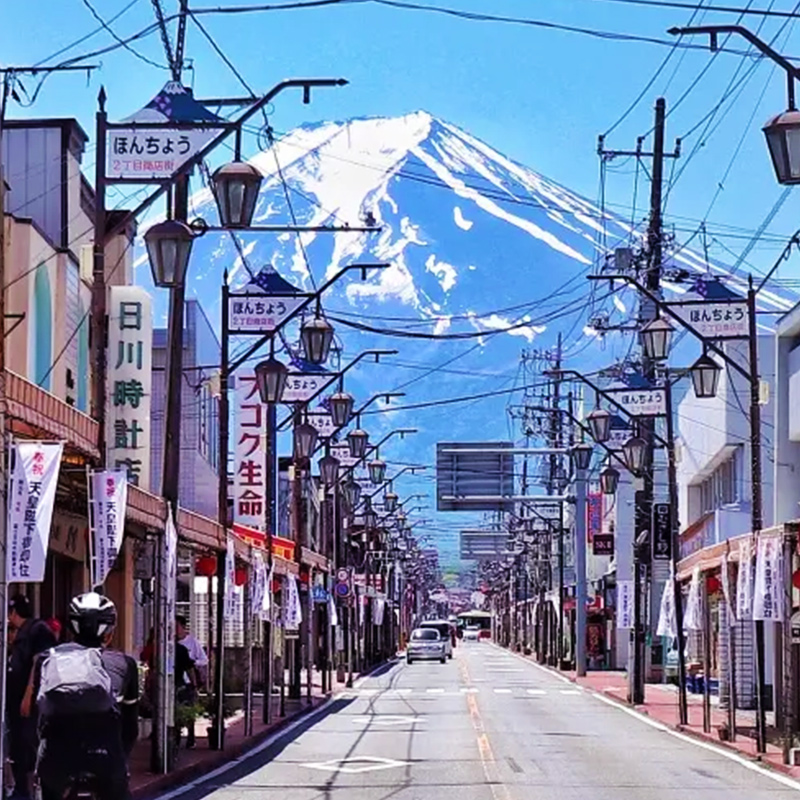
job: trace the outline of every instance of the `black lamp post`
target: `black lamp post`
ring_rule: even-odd
[[[571,453],[575,466],[576,470],[587,470],[590,466],[593,449],[591,445],[583,443],[577,445],[572,449]]]
[[[335,428],[341,428],[347,425],[351,419],[354,405],[354,399],[352,395],[343,391],[338,391],[330,396],[328,403],[333,424]]]
[[[256,381],[262,403],[267,404],[276,404],[281,402],[288,378],[289,371],[287,366],[271,355],[268,359],[259,363],[255,368]]]
[[[609,466],[600,472],[600,484],[602,493],[606,495],[612,495],[616,493],[620,477],[619,471],[612,466]]]
[[[800,112],[792,109],[784,112],[769,120],[763,129],[778,182],[783,185],[795,185],[800,183]]]
[[[174,288],[184,286],[194,235],[191,228],[185,223],[171,218],[149,227],[144,237],[155,285],[164,288]]]
[[[641,327],[639,333],[645,357],[652,361],[664,361],[668,358],[674,327],[665,319],[659,316]]]
[[[393,513],[397,509],[399,497],[396,493],[390,491],[385,493],[384,498],[384,507],[388,513]]]
[[[352,479],[346,483],[343,488],[345,499],[351,511],[357,507],[361,496],[362,488],[360,484],[356,481]]]
[[[306,360],[313,364],[322,364],[327,360],[333,340],[334,334],[333,326],[320,316],[315,316],[314,318],[303,323],[300,333],[301,340]]]
[[[689,369],[695,393],[698,398],[705,399],[714,398],[716,395],[721,371],[721,367],[707,354],[703,354]]]
[[[236,229],[251,227],[263,177],[259,170],[247,162],[234,161],[217,169],[210,178],[211,188],[216,202],[222,227]]]
[[[379,458],[377,458],[369,462],[368,469],[371,483],[376,486],[383,483],[387,467],[386,462]]]
[[[326,486],[332,486],[338,479],[340,462],[337,458],[327,453],[319,462],[320,476],[322,483]]]
[[[629,471],[636,476],[640,476],[644,472],[647,459],[648,445],[645,439],[639,436],[633,436],[622,445],[623,458]]]
[[[294,428],[294,455],[297,460],[303,461],[309,458],[315,449],[318,437],[318,432],[316,428],[308,423],[301,423]]]
[[[587,422],[589,426],[591,434],[594,440],[599,443],[607,442],[610,437],[610,433],[612,417],[609,411],[599,407],[593,410],[587,417]]]
[[[358,428],[348,433],[347,438],[350,449],[351,458],[362,459],[365,455],[369,439],[369,434],[363,429]]]

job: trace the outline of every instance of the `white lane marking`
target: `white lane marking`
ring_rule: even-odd
[[[583,689],[564,689],[559,691],[561,695],[571,696],[583,694]]]
[[[508,688],[495,688],[493,693],[500,694],[510,694],[512,693],[512,689]]]
[[[637,719],[641,722],[659,731],[666,733],[679,740],[698,747],[735,762],[747,769],[760,774],[796,791],[800,791],[800,782],[756,763],[743,756],[705,741],[700,740],[669,727],[615,701],[596,692],[591,692],[593,697]]]
[[[410,688],[404,688],[397,688],[393,690],[395,693],[403,695],[407,695],[412,693],[414,689]]]
[[[352,724],[371,725],[396,725],[409,724],[413,725],[424,721],[421,717],[386,715],[373,715],[371,716],[360,716],[352,718]]]
[[[446,691],[445,690],[444,688],[429,688],[425,691],[429,694],[442,694]]]
[[[300,765],[308,768],[331,772],[355,774],[387,769],[407,765],[409,762],[379,757],[359,756],[348,758],[334,759],[324,762],[308,762]]]
[[[512,653],[511,656],[531,666],[560,681],[569,685],[574,685],[574,682],[569,679],[569,678],[552,671],[549,669],[519,654]],[[492,644],[493,647],[498,648],[499,646],[493,643]]]
[[[533,695],[539,696],[546,695],[547,692],[542,689],[530,688],[526,690],[528,694]]]
[[[460,692],[463,693],[468,693],[470,694],[477,693],[480,691],[478,687],[461,687]]]
[[[493,668],[487,667],[486,670],[487,672],[498,673],[519,673],[523,672],[523,668]]]

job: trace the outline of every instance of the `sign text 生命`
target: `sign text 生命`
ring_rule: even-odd
[[[236,375],[235,404],[234,488],[233,513],[234,521],[259,531],[264,530],[266,490],[265,463],[266,410],[260,399],[254,371],[244,371]]]

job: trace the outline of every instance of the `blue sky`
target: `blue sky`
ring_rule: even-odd
[[[283,95],[273,111],[273,126],[280,132],[303,122],[373,115],[396,115],[422,108],[459,125],[514,158],[594,199],[599,193],[597,135],[610,127],[644,88],[670,50],[657,44],[611,40],[529,26],[473,21],[361,2],[337,7],[263,12],[236,16],[206,15],[200,19],[255,90],[265,90],[282,78],[297,76],[342,76],[352,81],[347,88],[317,92],[311,106],[303,106],[297,96]],[[725,52],[714,58],[705,50],[676,50],[640,102],[607,139],[608,146],[628,149],[651,128],[653,99],[664,90],[670,109],[681,99],[668,121],[668,142],[689,132],[720,100],[732,80],[747,76],[711,119],[708,137],[703,124],[687,139],[675,173],[683,171],[669,194],[667,212],[678,238],[704,243],[700,223],[706,219],[705,243],[714,257],[730,260],[743,249],[779,195],[759,130],[767,117],[785,108],[784,81],[767,62],[756,63]],[[95,97],[102,81],[108,91],[110,118],[122,118],[143,105],[162,85],[169,74],[120,49],[90,60],[102,67],[88,79],[78,74],[49,77],[31,108],[10,107],[13,116],[76,116],[91,134]],[[443,0],[440,4],[469,11],[511,15],[598,30],[670,40],[665,29],[688,22],[691,10],[652,8],[600,0]],[[0,48],[5,64],[34,64],[98,26],[83,0],[37,0],[31,3],[4,4]],[[241,94],[242,87],[191,22],[186,49],[195,69],[186,75],[200,97]],[[633,160],[612,162],[605,188],[609,208],[642,217],[649,191],[645,174],[639,172],[637,213],[630,208],[637,175]],[[129,36],[154,21],[150,1],[138,0],[111,27],[120,36]],[[788,53],[797,46],[800,30],[780,19],[767,19],[761,33],[771,39],[785,26],[776,44]],[[768,230],[780,235],[796,228],[798,198],[791,196]],[[754,246],[748,260],[761,269],[772,262],[780,246],[772,237]],[[140,54],[163,64],[164,58],[157,32],[133,45]],[[114,42],[104,30],[60,58],[67,58]],[[108,20],[131,0],[93,0],[95,9]],[[694,22],[736,22],[738,15],[700,12]],[[794,0],[763,1],[777,9],[793,9]],[[754,30],[762,19],[756,15],[745,20]],[[177,9],[177,0],[165,1],[167,14]]]

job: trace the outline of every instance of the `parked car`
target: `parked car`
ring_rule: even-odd
[[[437,630],[432,628],[418,628],[413,631],[408,643],[406,656],[406,660],[409,665],[418,660],[438,660],[444,664],[447,658],[446,654],[445,643]]]
[[[481,628],[479,632],[479,640],[487,639],[491,639],[491,630],[488,628]]]
[[[438,632],[444,643],[447,658],[453,659],[453,641],[455,638],[454,627],[446,620],[427,620],[420,623],[419,627],[422,629],[432,629]]]
[[[464,629],[463,636],[463,641],[478,641],[480,633],[480,626],[474,625],[476,626],[470,626]]]

